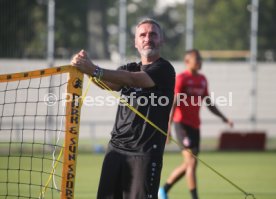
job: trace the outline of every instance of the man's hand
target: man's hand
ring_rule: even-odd
[[[96,68],[96,65],[92,63],[90,59],[88,57],[86,51],[82,50],[80,52],[73,56],[72,60],[71,61],[71,65],[75,66],[76,67],[82,72],[89,75],[92,75]]]
[[[224,121],[224,122],[228,124],[231,129],[232,127],[233,129],[234,125],[233,121],[232,121],[228,119]]]

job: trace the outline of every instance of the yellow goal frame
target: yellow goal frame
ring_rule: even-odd
[[[64,73],[68,73],[69,77],[67,83],[67,100],[70,95],[71,99],[66,101],[65,132],[64,148],[63,151],[62,180],[60,190],[61,190],[60,199],[74,199],[74,194],[76,174],[76,169],[78,149],[79,130],[80,124],[80,119],[82,100],[83,73],[82,73],[73,66],[67,65],[69,66],[54,67],[45,69],[26,72],[0,75],[0,82],[8,82],[21,80],[25,80],[33,78],[37,78],[60,74]],[[47,189],[46,184],[42,187]]]

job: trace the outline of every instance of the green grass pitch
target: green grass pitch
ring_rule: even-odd
[[[254,193],[257,199],[276,199],[276,154],[272,152],[229,152],[225,153],[219,152],[203,152],[200,156],[203,160],[207,162],[223,174],[243,188],[246,191]],[[85,155],[83,154],[79,156],[78,165],[76,191],[76,198],[85,199],[92,198],[96,198],[96,194],[103,156],[101,155]],[[244,195],[234,188],[203,165],[199,163],[198,174],[199,193],[200,198],[209,199],[245,199]],[[180,154],[167,153],[164,157],[161,185],[163,184],[167,177],[174,167],[181,163],[182,159]],[[181,179],[172,189],[170,193],[170,199],[177,199],[190,198],[189,192],[187,190],[185,179]]]
[[[276,199],[276,156],[275,152],[202,152],[199,157],[207,162],[224,175],[230,179],[246,191],[254,194],[257,199]],[[76,199],[85,199],[96,198],[97,187],[100,174],[103,155],[79,154],[78,158],[77,169],[76,189],[75,196]],[[199,164],[198,173],[198,186],[200,198],[207,199],[245,199],[244,195],[238,190],[211,171],[202,164]],[[182,159],[180,154],[176,153],[166,153],[164,157],[161,183],[162,185],[174,167],[181,163]],[[185,179],[182,179],[174,186],[170,192],[170,199],[177,199],[190,198]],[[0,157],[0,167],[3,167],[3,164],[5,157]],[[1,185],[0,192],[3,191],[4,186]],[[248,199],[252,199],[249,196]]]

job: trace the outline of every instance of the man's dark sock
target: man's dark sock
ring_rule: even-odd
[[[193,199],[198,199],[197,190],[195,187],[194,189],[190,190],[190,191],[192,198]]]
[[[164,188],[165,193],[169,193],[168,192],[172,186],[172,184],[165,183]]]

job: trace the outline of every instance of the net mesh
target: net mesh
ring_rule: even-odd
[[[65,129],[65,107],[68,73],[62,73],[44,77],[25,79],[16,81],[0,82],[0,198],[59,198],[62,178],[62,170],[63,158],[57,160],[57,156],[64,147]],[[46,181],[54,170],[50,183],[47,187],[47,193],[41,194],[46,187]],[[53,170],[55,162],[58,165]]]

